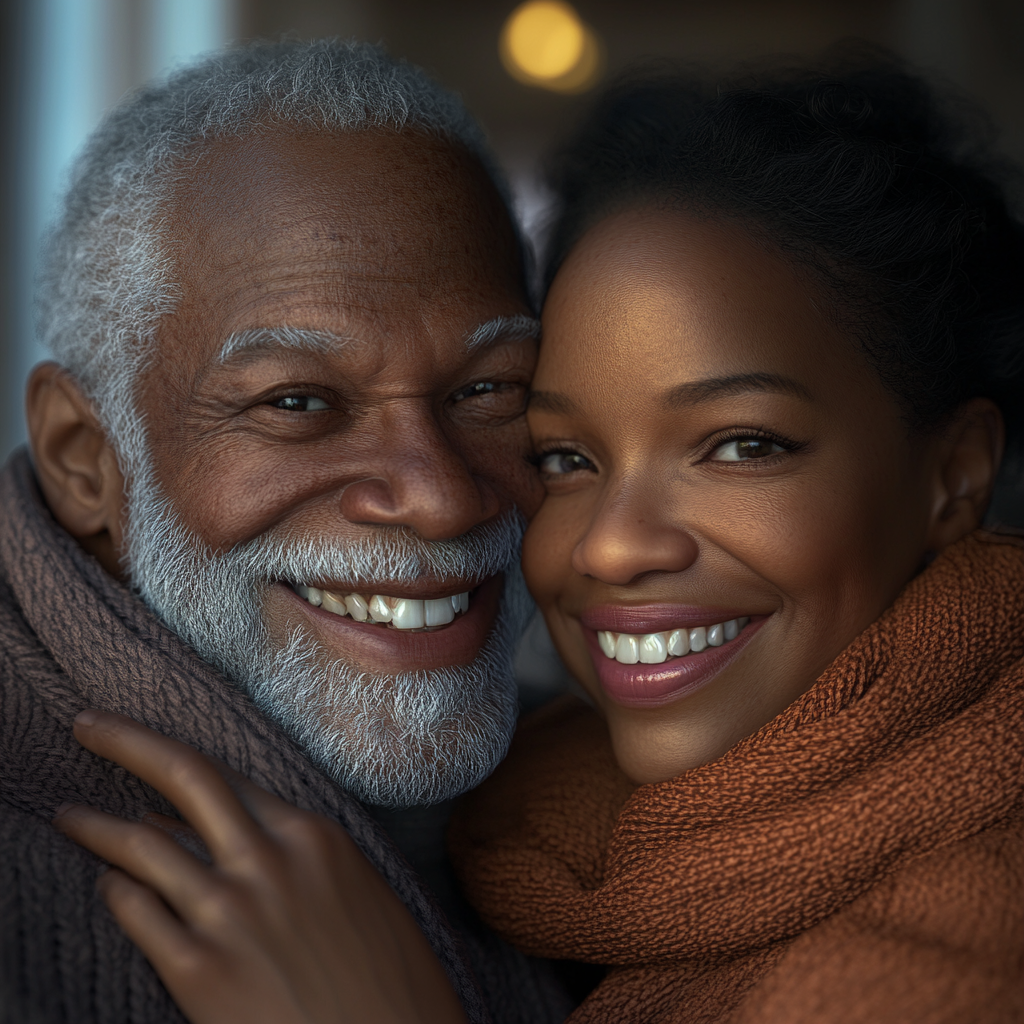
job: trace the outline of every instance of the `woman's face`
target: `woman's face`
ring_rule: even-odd
[[[543,313],[544,339],[528,416],[547,496],[526,537],[523,566],[562,657],[606,718],[620,765],[638,783],[662,781],[717,757],[789,706],[863,629],[880,615],[923,562],[936,503],[934,442],[909,434],[895,402],[854,342],[830,321],[824,295],[808,279],[733,223],[696,219],[684,213],[638,209],[599,222],[576,246],[557,274]]]

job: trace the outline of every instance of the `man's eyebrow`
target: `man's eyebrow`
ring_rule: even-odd
[[[578,411],[576,403],[567,396],[557,392],[541,391],[530,391],[527,398],[527,408],[533,408],[567,416],[575,415]]]
[[[539,338],[541,327],[540,321],[533,317],[523,314],[496,316],[478,326],[468,334],[465,340],[466,346],[469,351],[488,346],[496,341],[512,341]]]
[[[322,353],[332,353],[353,339],[338,336],[330,332],[285,326],[268,328],[254,328],[233,333],[226,339],[218,355],[218,361],[224,363],[240,355],[281,348]]]
[[[664,399],[664,406],[671,408],[749,392],[771,392],[789,394],[811,402],[813,397],[806,387],[795,379],[772,373],[755,372],[691,381],[672,388]]]

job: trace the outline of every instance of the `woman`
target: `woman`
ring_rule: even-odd
[[[1018,539],[979,531],[1008,437],[1015,454],[1021,431],[1024,235],[982,154],[918,81],[881,58],[858,59],[821,69],[763,73],[709,87],[667,70],[608,92],[556,169],[560,214],[552,234],[542,352],[527,416],[548,498],[527,533],[523,567],[561,655],[591,699],[550,705],[524,724],[507,762],[465,802],[449,838],[468,896],[493,928],[530,953],[610,967],[572,1021],[1006,1021],[1024,1016],[1024,551]],[[112,905],[194,1020],[213,1020],[214,995],[166,967],[175,961],[150,922],[175,915],[131,909],[160,891],[178,909],[175,866],[159,873],[91,838],[86,844],[150,884],[111,872]],[[100,718],[77,728],[82,742],[167,788],[144,736]],[[285,959],[262,918],[260,952],[225,952],[239,972]],[[246,996],[239,981],[206,979],[236,1012]],[[185,812],[213,848],[218,814]],[[271,821],[280,805],[254,794],[254,816]],[[244,822],[238,801],[222,792],[209,800]],[[187,869],[215,894],[215,874],[198,865]],[[61,825],[82,841],[87,814]],[[307,966],[297,984],[331,986]],[[284,884],[285,899],[315,901]]]

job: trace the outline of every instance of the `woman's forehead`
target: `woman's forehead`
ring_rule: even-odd
[[[552,286],[544,312],[546,356],[556,356],[559,346],[583,347],[606,360],[628,360],[636,367],[645,357],[672,356],[715,363],[750,357],[802,362],[811,357],[820,362],[829,347],[840,347],[843,362],[850,357],[850,339],[837,327],[831,314],[829,297],[805,272],[766,246],[761,239],[734,222],[696,217],[682,212],[641,209],[622,212],[602,221],[582,238],[563,265]]]

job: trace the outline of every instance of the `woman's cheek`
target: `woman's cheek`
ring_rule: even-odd
[[[573,550],[585,532],[585,525],[574,523],[574,511],[568,503],[548,496],[524,537],[523,554],[523,571],[529,589],[545,619],[549,633],[564,664],[576,679],[586,684],[594,674],[591,658],[578,621],[568,610],[575,608],[574,593],[580,578],[571,565]]]
[[[544,501],[528,527],[523,542],[522,567],[527,586],[542,612],[546,612],[558,599],[568,581],[566,577],[570,573],[571,535],[566,528],[564,519],[557,514],[556,503],[549,496]]]

